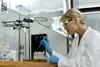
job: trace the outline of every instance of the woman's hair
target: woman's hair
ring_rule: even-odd
[[[68,21],[68,19],[72,18],[79,19],[81,24],[85,24],[84,19],[85,21],[84,16],[78,9],[70,9],[68,10],[67,10],[65,14],[61,17],[60,22],[66,23],[64,22]]]

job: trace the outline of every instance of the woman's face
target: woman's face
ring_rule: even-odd
[[[67,21],[64,23],[63,23],[65,31],[66,31],[71,35],[75,33],[77,29],[76,20],[75,18],[69,18],[71,19],[67,19],[69,20]]]

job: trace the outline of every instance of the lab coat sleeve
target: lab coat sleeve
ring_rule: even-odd
[[[68,61],[66,57],[59,53],[55,51],[53,51],[52,55],[58,56],[59,57],[58,66],[59,67],[64,67],[69,66],[70,63]]]
[[[68,58],[64,56],[60,55],[62,54],[56,53],[54,50],[53,54],[59,57],[58,67],[90,67],[90,65],[92,62],[91,63],[92,59],[91,55],[89,55],[88,51],[86,52],[85,52],[84,56],[80,57],[82,56],[77,56],[72,58]],[[87,54],[88,53],[88,56]]]

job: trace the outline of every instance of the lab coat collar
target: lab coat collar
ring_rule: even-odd
[[[81,39],[79,44],[81,45],[78,47],[82,46],[82,45],[84,42],[88,37],[88,35],[91,33],[89,31],[91,30],[91,26],[90,28],[89,26],[83,35]],[[79,41],[79,36],[78,39]]]
[[[91,26],[90,28],[89,26],[83,35],[82,39],[86,39],[90,30],[91,30]]]

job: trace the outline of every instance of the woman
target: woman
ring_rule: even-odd
[[[87,27],[85,21],[84,22],[84,17],[82,13],[79,10],[75,9],[69,9],[61,18],[60,20],[63,26],[65,31],[69,33],[71,35],[75,34],[76,33],[79,35],[77,36],[73,39],[72,46],[67,57],[65,57],[60,54],[59,54],[52,49],[49,42],[48,38],[45,37],[42,41],[41,39],[41,46],[42,44],[50,55],[49,60],[50,63],[54,63],[58,64],[58,67],[99,67],[100,65],[100,51],[99,53],[100,49],[100,34],[99,32],[95,30],[90,27]]]

